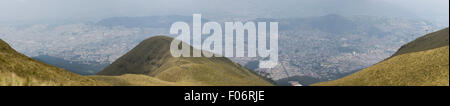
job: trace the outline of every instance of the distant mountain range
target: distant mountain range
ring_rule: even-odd
[[[448,28],[426,35],[415,40],[403,46],[391,57],[381,62],[363,70],[355,73],[344,78],[332,81],[315,84],[313,86],[449,86],[449,29]]]
[[[183,22],[192,23],[192,16],[171,15],[166,15],[168,16],[156,16],[136,17],[115,17],[103,19],[96,23],[96,25],[111,27],[120,26],[131,28],[170,28],[171,25],[175,22]],[[201,21],[206,22],[209,20],[204,19]]]

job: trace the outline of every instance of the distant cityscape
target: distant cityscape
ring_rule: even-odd
[[[333,80],[372,65],[392,55],[401,45],[429,32],[435,31],[444,27],[426,21],[383,17],[326,15],[321,17],[307,18],[273,19],[280,22],[279,55],[279,65],[271,69],[264,69],[257,67],[259,58],[230,58],[234,61],[261,74],[267,73],[269,78],[275,81],[292,77],[309,77],[317,79],[321,81]],[[26,26],[4,26],[0,27],[0,38],[11,44],[13,48],[26,55],[31,57],[35,57],[45,55],[63,59],[72,62],[77,62],[85,64],[109,64],[111,63],[134,47],[143,40],[156,35],[168,35],[168,24],[183,17],[175,16],[167,16],[156,21],[154,17],[147,19],[144,17],[139,20],[132,20],[136,18],[116,18],[103,20],[98,23],[86,23],[72,24],[50,25],[39,24]],[[141,21],[150,23],[153,22],[167,22],[165,23],[155,23],[155,26],[142,26],[142,24],[118,23],[109,23],[117,20],[124,21]],[[94,74],[101,70],[96,70],[88,73]],[[302,82],[295,84],[304,85]]]

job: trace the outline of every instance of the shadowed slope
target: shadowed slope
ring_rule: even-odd
[[[428,34],[417,39],[407,44],[402,46],[393,56],[395,56],[403,54],[415,52],[428,50],[438,48],[449,45],[449,28],[447,28],[442,30]]]

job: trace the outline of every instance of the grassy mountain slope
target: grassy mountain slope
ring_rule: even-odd
[[[174,39],[167,37],[161,36],[157,36],[146,40],[141,43],[129,52],[117,60],[98,74],[99,75],[116,76],[128,74],[147,75],[165,82],[181,84],[182,85],[273,85],[261,77],[253,73],[244,67],[223,57],[216,57],[208,58],[204,57],[192,58],[183,58],[185,57],[178,58],[172,57],[170,53],[170,42]]]
[[[449,48],[448,37],[449,35],[448,28],[443,30],[426,35],[416,40],[409,43],[404,46],[394,55],[388,59],[368,68],[338,80],[313,84],[316,86],[449,86]]]
[[[238,64],[234,63],[226,58],[173,58],[168,52],[169,45],[172,38],[159,36],[146,40],[137,47],[121,58],[98,75],[90,76],[83,76],[37,61],[17,52],[6,43],[0,40],[0,86],[93,86],[97,85],[108,86],[161,86],[206,85],[273,85],[260,77],[252,73],[248,70]]]
[[[17,52],[13,49],[6,43],[0,39],[0,86],[61,86],[78,86],[87,85],[103,85],[106,83],[99,82],[91,78],[81,76],[67,71],[47,64],[42,63],[33,59],[27,57]]]

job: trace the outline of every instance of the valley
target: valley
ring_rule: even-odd
[[[291,18],[271,19],[265,18],[249,19],[253,21],[262,21],[271,20],[280,22],[279,45],[279,65],[271,69],[256,67],[260,64],[255,62],[265,58],[252,58],[248,57],[238,58],[229,58],[234,62],[238,63],[251,69],[262,76],[266,76],[275,81],[293,77],[304,77],[308,79],[313,79],[304,86],[312,83],[333,80],[337,79],[377,63],[390,56],[402,45],[422,35],[446,27],[428,22],[429,21],[386,17],[362,16],[345,16],[332,14],[322,16],[306,18]],[[0,37],[11,45],[15,49],[27,56],[36,58],[41,61],[84,75],[92,75],[98,72],[108,64],[112,63],[136,46],[142,41],[156,35],[167,35],[171,37],[177,36],[168,34],[169,28],[168,24],[174,21],[183,21],[190,22],[192,17],[184,16],[153,16],[151,17],[119,17],[104,19],[97,22],[72,24],[52,25],[41,24],[25,26],[12,26],[0,27]],[[66,68],[62,65],[52,62],[55,58],[62,59],[61,61],[71,63],[72,68]],[[211,19],[205,19],[204,22]],[[42,56],[46,58],[37,58]]]
[[[141,43],[135,48],[96,75],[84,76],[32,59],[16,51],[0,39],[0,86],[184,86],[262,86],[273,86],[271,82],[226,58],[208,58],[204,57],[196,58],[175,58],[170,56],[169,51],[169,45],[173,38],[161,36],[157,36],[148,39]],[[140,55],[146,57],[141,59]]]

